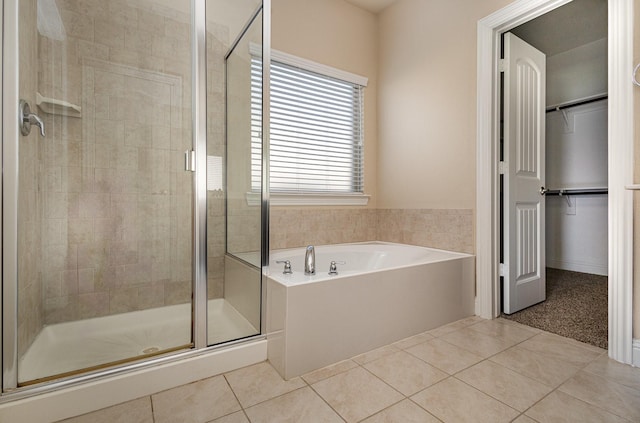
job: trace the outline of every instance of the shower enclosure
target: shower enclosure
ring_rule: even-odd
[[[262,129],[253,127],[266,111],[251,105],[251,58],[248,47],[268,45],[261,0],[13,0],[4,2],[3,20],[2,221],[2,393],[29,389],[29,385],[70,383],[79,375],[96,375],[190,350],[203,350],[262,334],[262,263],[267,263],[267,192],[251,186],[251,139],[265,139]],[[255,204],[247,201],[250,194],[261,199]]]

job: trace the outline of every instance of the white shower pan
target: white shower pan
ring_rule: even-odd
[[[191,342],[191,304],[188,303],[102,317],[45,326],[19,362],[18,371],[20,382],[32,381],[129,359],[142,358],[159,352],[188,346]],[[257,334],[259,331],[225,299],[208,300],[208,344],[212,345]]]

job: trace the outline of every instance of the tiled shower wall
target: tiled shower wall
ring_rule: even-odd
[[[42,246],[44,253],[42,276],[44,295],[44,323],[49,324],[187,302],[191,297],[191,206],[191,174],[184,171],[184,151],[191,146],[191,73],[189,4],[185,1],[185,14],[140,1],[91,1],[85,2],[59,1],[58,5],[65,33],[59,40],[43,35],[39,37],[39,66],[38,89],[42,95],[76,104],[82,107],[81,117],[65,117],[44,113],[48,131],[42,162],[44,209]]]
[[[272,208],[270,216],[270,240],[272,249],[302,247],[310,244],[319,245],[339,243],[370,241],[374,240],[401,243],[449,250],[474,254],[473,210],[467,209],[312,209]]]

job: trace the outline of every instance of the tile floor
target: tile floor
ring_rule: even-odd
[[[359,422],[370,423],[393,422],[492,422],[540,423],[547,422],[640,422],[640,370],[609,360],[605,350],[502,319],[489,321],[473,317],[415,336],[285,382],[267,362],[261,363],[68,420],[67,423],[210,422],[220,423],[275,422]]]

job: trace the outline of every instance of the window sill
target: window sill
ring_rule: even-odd
[[[296,194],[290,193],[270,193],[270,205],[275,206],[363,206],[368,204],[370,196],[365,194],[335,194],[313,193]],[[253,192],[246,192],[246,198],[248,206],[259,206],[261,201],[261,194]]]

